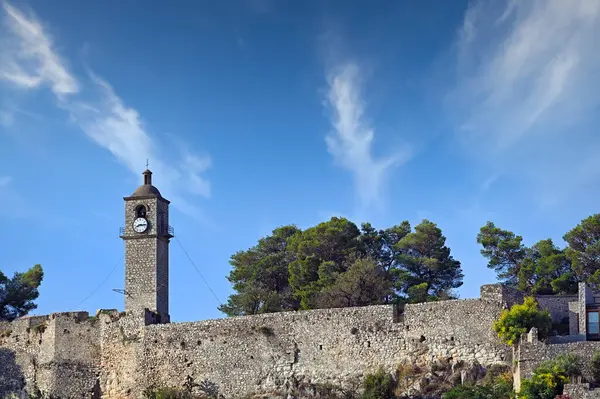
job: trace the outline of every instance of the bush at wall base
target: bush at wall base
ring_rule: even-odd
[[[558,356],[554,359],[543,363],[534,370],[531,378],[523,380],[518,398],[521,399],[554,399],[563,393],[564,384],[569,382],[572,377],[581,375],[579,362],[577,356],[569,354]]]

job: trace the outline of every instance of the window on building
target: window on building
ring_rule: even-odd
[[[587,334],[590,335],[600,335],[600,312],[598,311],[589,311],[587,314]]]

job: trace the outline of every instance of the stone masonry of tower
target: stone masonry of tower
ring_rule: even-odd
[[[169,241],[171,237],[169,222],[169,201],[163,198],[158,190],[152,184],[152,173],[148,169],[144,173],[144,184],[136,189],[132,196],[124,197],[125,205],[125,223],[121,236],[125,244],[125,311],[140,311],[147,309],[158,313],[166,323],[169,319]],[[144,232],[136,232],[133,227],[134,221],[140,217],[137,210],[143,208],[143,218],[147,220],[148,226]]]
[[[0,322],[0,398],[40,397],[58,399],[141,399],[145,389],[159,387],[182,387],[191,380],[200,386],[209,387],[224,398],[241,398],[256,394],[284,398],[296,387],[323,384],[348,389],[359,387],[365,375],[381,368],[391,372],[404,362],[432,364],[442,358],[450,362],[477,362],[484,366],[496,364],[513,365],[513,350],[499,341],[491,326],[503,310],[523,301],[522,293],[497,284],[481,286],[480,298],[409,304],[402,310],[390,305],[285,312],[171,324],[168,319],[168,247],[172,232],[168,227],[168,202],[151,183],[151,172],[144,173],[144,184],[125,200],[125,226],[121,232],[126,251],[125,312],[101,309],[92,317],[86,312],[69,312],[21,318],[11,323]],[[516,353],[519,375],[526,376],[537,363],[560,349],[593,354],[593,342],[547,345],[532,339]],[[537,297],[540,306],[549,310],[556,323],[569,316],[570,304],[577,298],[556,296],[551,298]],[[134,219],[140,215],[147,219],[148,227],[142,232],[133,230]]]

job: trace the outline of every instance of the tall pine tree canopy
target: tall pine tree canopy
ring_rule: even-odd
[[[236,292],[229,297],[227,303],[218,309],[230,316],[303,309],[357,306],[388,303],[394,301],[415,301],[444,299],[452,296],[452,290],[462,285],[462,270],[459,262],[453,259],[440,229],[433,223],[425,220],[411,232],[411,225],[406,221],[384,230],[377,230],[369,223],[362,224],[360,229],[348,219],[336,217],[305,230],[292,226],[285,226],[275,229],[270,236],[260,239],[254,247],[238,252],[232,256],[230,262],[232,269],[228,278]]]
[[[396,244],[398,265],[393,270],[395,284],[398,294],[405,294],[408,300],[420,302],[426,300],[447,299],[452,297],[452,291],[462,285],[463,274],[460,263],[450,255],[450,250],[445,244],[446,239],[439,228],[433,223],[424,219],[421,224],[417,225],[414,232],[408,234]]]
[[[231,316],[274,312],[298,308],[298,301],[294,298],[288,281],[289,277],[288,267],[296,258],[294,253],[288,249],[288,239],[301,232],[296,226],[283,226],[274,230],[270,236],[260,239],[257,245],[245,251],[239,251],[231,257],[230,263],[232,267],[228,280],[233,283],[233,289],[239,293],[230,296],[227,304],[219,306],[219,310]]]
[[[594,214],[583,220],[575,227],[564,235],[563,239],[567,242],[569,246],[566,250],[566,254],[568,258],[572,263],[573,270],[581,280],[596,284],[600,284],[600,214]]]
[[[487,222],[485,226],[481,227],[480,232],[477,236],[477,242],[483,246],[481,253],[489,261],[488,267],[496,271],[499,280],[510,286],[517,287],[519,284],[518,276],[523,262],[526,256],[527,249],[522,243],[523,238],[510,231],[501,229],[491,222]]]
[[[43,278],[43,270],[40,264],[34,266],[27,271],[22,273],[16,272],[11,279],[0,271],[0,321],[12,321],[27,314],[28,312],[37,308],[37,306],[33,301],[38,298],[39,294],[38,290]]]
[[[495,270],[499,281],[529,294],[572,294],[577,292],[577,282],[585,282],[595,285],[600,285],[600,213],[588,217],[563,236],[566,246],[561,248],[554,243],[552,239],[542,239],[530,247],[523,244],[523,238],[508,230],[503,230],[490,221],[481,228],[476,241],[482,245],[481,254],[488,259],[488,268]]]

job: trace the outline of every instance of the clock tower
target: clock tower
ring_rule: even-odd
[[[144,309],[148,309],[159,314],[161,322],[169,322],[169,243],[173,235],[173,230],[169,225],[169,201],[163,198],[157,188],[152,185],[152,172],[147,169],[143,173],[144,183],[135,190],[131,196],[124,197],[125,205],[125,226],[121,228],[120,237],[124,240],[125,248],[125,311],[140,311]]]

